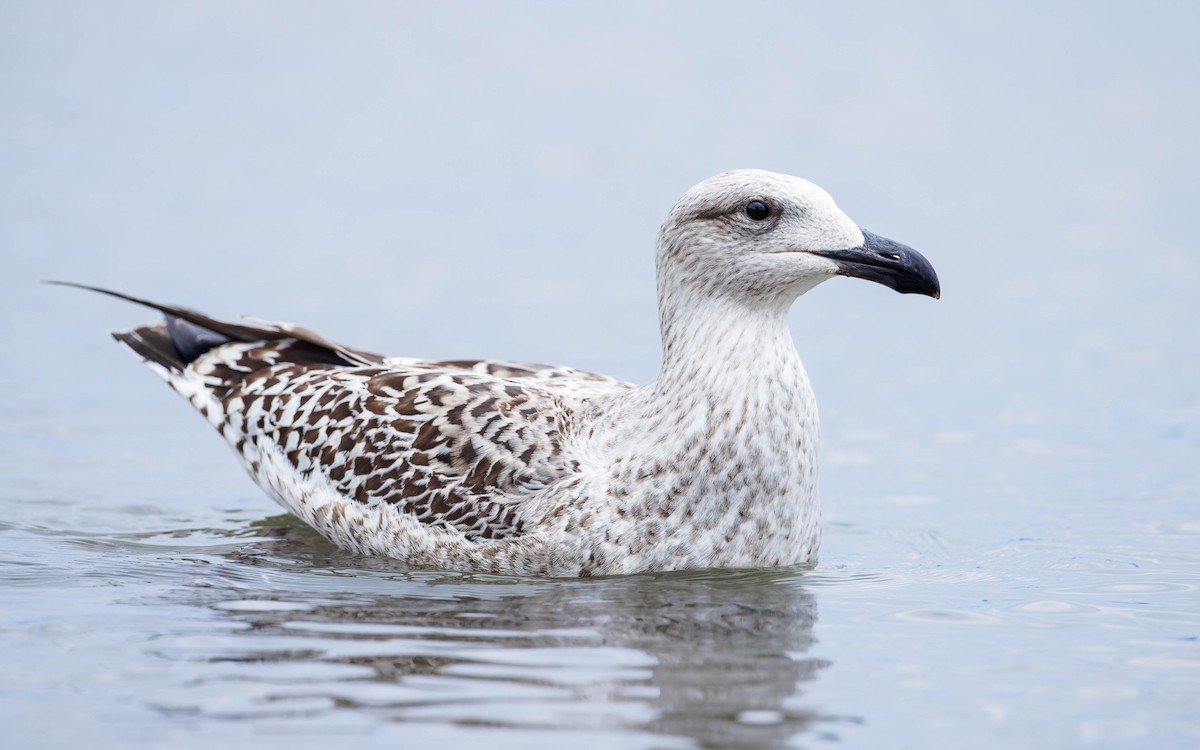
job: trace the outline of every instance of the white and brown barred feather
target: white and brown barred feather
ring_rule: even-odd
[[[426,525],[454,529],[470,540],[496,540],[522,534],[521,501],[578,470],[578,463],[563,456],[563,439],[574,427],[575,406],[582,397],[632,388],[625,382],[564,367],[484,361],[433,361],[385,357],[338,345],[300,327],[264,322],[228,323],[188,310],[116,294],[235,340],[215,346],[187,362],[165,321],[113,335],[138,354],[215,426],[243,459],[255,480],[287,508],[293,499],[284,496],[295,480],[322,475],[346,502],[369,508],[389,507]],[[297,476],[275,476],[281,464]]]

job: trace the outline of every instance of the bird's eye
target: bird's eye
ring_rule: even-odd
[[[760,200],[752,200],[746,204],[744,211],[747,217],[754,221],[763,221],[770,217],[771,213],[770,207],[764,202]]]

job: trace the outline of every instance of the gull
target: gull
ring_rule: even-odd
[[[714,176],[688,190],[670,211],[658,234],[656,260],[662,363],[657,381],[641,386],[567,367],[497,361],[439,361],[383,356],[335,343],[303,327],[248,318],[237,323],[99,288],[68,283],[157,309],[166,319],[113,335],[194,406],[224,436],[262,490],[337,546],[363,555],[387,555],[415,568],[551,577],[576,577],[697,568],[773,567],[815,563],[820,540],[817,482],[818,416],[813,390],[787,328],[787,312],[798,297],[834,275],[867,279],[904,293],[941,296],[936,272],[918,251],[862,229],[847,217],[824,190],[800,178],[759,170],[735,170]]]

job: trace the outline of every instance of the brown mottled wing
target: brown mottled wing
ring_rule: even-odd
[[[280,452],[301,475],[319,471],[350,501],[371,505],[385,503],[428,524],[451,526],[471,538],[494,539],[520,533],[520,499],[571,473],[577,467],[562,456],[562,438],[572,415],[559,397],[544,389],[446,363],[415,363],[382,367],[290,363],[288,341],[223,345],[193,365],[223,406],[227,434],[255,469],[251,450]]]
[[[467,371],[490,376],[523,385],[529,385],[562,396],[584,398],[599,396],[628,390],[635,387],[633,384],[610,377],[561,366],[492,360],[464,360],[430,361],[391,357],[384,360],[384,364],[405,367],[432,367]]]

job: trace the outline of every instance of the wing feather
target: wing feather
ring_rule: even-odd
[[[300,326],[251,319],[232,324],[186,308],[158,303],[105,289],[63,282],[50,282],[95,291],[162,311],[169,320],[114,334],[194,404],[243,457],[257,480],[287,504],[288,477],[262,474],[282,465],[301,476],[323,475],[348,502],[390,506],[427,524],[456,529],[470,539],[497,539],[522,533],[522,500],[579,470],[578,463],[564,455],[564,443],[572,428],[575,408],[587,399],[630,389],[632,384],[570,368],[483,360],[431,361],[385,357],[341,345]],[[186,338],[205,339],[184,353],[169,326],[174,318],[195,327]]]
[[[570,428],[572,411],[561,397],[541,388],[474,371],[436,364],[380,367],[290,364],[287,341],[226,345],[199,359],[193,366],[197,376],[205,378],[245,451],[247,443],[260,450],[280,450],[297,473],[321,472],[347,499],[368,505],[387,504],[425,523],[455,528],[471,539],[494,539],[521,533],[520,500],[577,470],[577,463],[563,458],[563,437]]]

